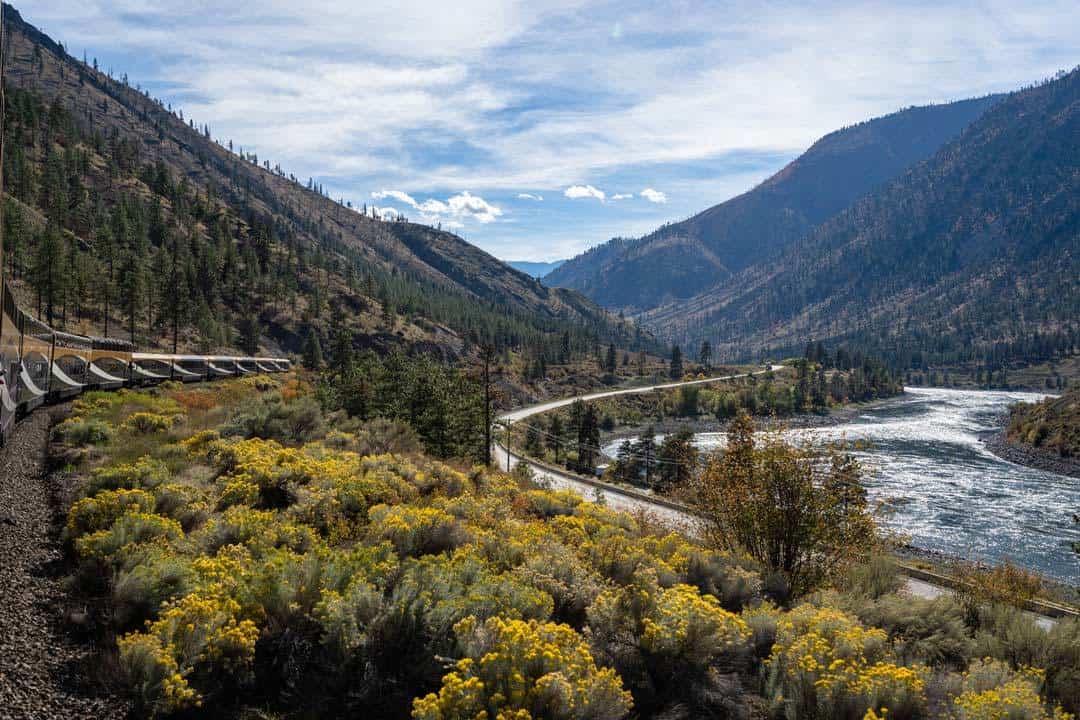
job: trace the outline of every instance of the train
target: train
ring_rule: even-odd
[[[67,399],[89,390],[113,390],[125,387],[150,385],[170,380],[188,383],[256,373],[275,373],[289,371],[292,362],[287,358],[192,355],[137,352],[131,342],[116,338],[84,336],[56,330],[19,308],[6,284],[2,284],[2,315],[0,319],[0,444],[6,442],[17,420],[42,405]]]

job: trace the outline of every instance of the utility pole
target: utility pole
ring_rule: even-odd
[[[511,440],[512,436],[511,431],[511,424],[508,419],[505,424],[506,430],[506,441],[507,463],[507,473],[511,472]]]
[[[491,364],[494,358],[494,347],[485,344],[481,349],[481,356],[483,364],[484,408],[485,448],[486,467],[491,465],[492,430],[491,383]]]

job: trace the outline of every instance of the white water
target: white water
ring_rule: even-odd
[[[1080,480],[1011,463],[992,454],[980,441],[1000,430],[999,421],[1012,402],[1041,400],[1044,395],[1030,393],[933,389],[907,389],[905,395],[877,405],[848,422],[819,428],[792,430],[792,439],[816,442],[845,438],[850,441],[868,441],[872,446],[856,453],[872,473],[867,482],[872,500],[883,502],[889,513],[885,524],[907,536],[914,546],[990,561],[1009,559],[1046,575],[1073,584],[1080,584],[1080,561],[1069,547],[1080,538],[1071,513],[1080,512]],[[703,449],[714,449],[723,443],[723,433],[700,433],[695,442]],[[617,443],[604,448],[611,455],[617,450]]]

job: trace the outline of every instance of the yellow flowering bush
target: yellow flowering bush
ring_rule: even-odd
[[[95,469],[80,489],[82,496],[90,496],[104,489],[152,489],[170,479],[170,473],[167,466],[159,460],[145,455],[130,463],[124,463]]]
[[[744,647],[751,634],[750,629],[740,617],[722,608],[714,596],[700,594],[696,588],[681,584],[660,591],[650,611],[643,619],[644,631],[640,637],[641,648],[651,655],[663,657],[681,671],[685,668],[700,671],[724,653]]]
[[[224,684],[241,684],[248,681],[259,631],[253,620],[239,618],[240,605],[233,599],[212,594],[194,593],[174,602],[143,632],[132,633],[119,640],[120,662],[134,685],[142,691],[142,699],[146,705],[165,712],[170,712],[200,704],[202,694],[190,685],[191,676],[198,674],[203,687]]]
[[[1038,692],[1045,679],[1045,674],[1041,669],[1024,667],[1015,672],[1002,662],[987,658],[974,662],[962,678],[961,691],[954,701],[957,720],[1071,720],[1072,716],[1058,707],[1048,710]]]
[[[465,547],[450,555],[430,555],[408,561],[402,578],[397,586],[394,599],[398,606],[406,605],[418,611],[423,622],[434,638],[448,637],[455,622],[472,615],[482,621],[497,615],[510,618],[546,620],[550,617],[554,603],[548,594],[528,584],[519,576],[511,572],[499,572],[488,564],[473,547]]]
[[[369,510],[370,526],[368,537],[372,542],[390,541],[401,556],[416,556],[438,553],[457,547],[468,541],[469,535],[457,519],[445,511],[432,507],[417,507],[409,505],[392,506],[378,505]]]
[[[183,537],[183,531],[179,524],[174,520],[151,513],[141,512],[133,512],[121,516],[108,528],[81,537],[74,543],[80,557],[107,560],[132,546],[159,540],[169,542],[175,541]]]
[[[137,412],[130,415],[124,423],[123,427],[139,434],[147,434],[167,431],[183,419],[181,414],[169,415],[152,412]]]
[[[506,720],[528,720],[533,719],[568,720],[577,718],[595,720],[616,720],[625,716],[632,707],[632,696],[623,689],[618,675],[612,670],[597,667],[583,639],[568,626],[533,621],[507,620],[495,617],[482,624],[470,617],[459,622],[454,629],[466,656],[444,677],[440,691],[414,700],[412,715],[416,720],[461,720],[483,718]]]
[[[119,489],[115,490],[104,490],[91,497],[81,499],[74,504],[69,511],[65,531],[66,538],[75,541],[87,534],[109,529],[122,515],[134,512],[149,513],[155,509],[155,497],[150,493],[140,489]]]
[[[854,616],[840,610],[805,604],[782,616],[778,623],[776,643],[768,660],[768,689],[774,705],[789,719],[821,717],[836,718],[861,718],[868,710],[887,711],[890,717],[920,717],[925,705],[925,669],[920,667],[909,668],[894,664],[886,632],[863,627]]]

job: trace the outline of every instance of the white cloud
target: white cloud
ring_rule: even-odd
[[[594,198],[603,201],[606,197],[604,192],[591,185],[573,185],[564,190],[564,196],[571,199],[590,198]]]
[[[651,188],[646,188],[640,192],[641,196],[653,203],[667,203],[667,197],[665,193]]]
[[[535,195],[530,193],[518,193],[516,198],[526,200],[543,201],[543,197],[539,195]]]
[[[413,197],[404,192],[397,190],[381,190],[371,192],[371,197],[376,200],[388,198],[392,198],[409,205],[413,207],[417,207],[417,202]]]
[[[618,193],[611,196],[611,200],[619,200],[633,198],[635,194],[631,193]]]
[[[494,221],[497,217],[502,215],[501,209],[487,202],[481,197],[472,195],[468,191],[464,192],[449,198],[447,202],[452,213],[458,217],[471,217],[482,223],[489,223]]]
[[[417,201],[412,195],[399,190],[381,190],[370,193],[374,199],[393,198],[408,205],[421,212],[424,220],[431,223],[441,222],[448,227],[464,227],[459,221],[452,225],[443,216],[448,216],[459,219],[470,218],[484,224],[492,222],[503,213],[501,209],[489,203],[481,197],[465,191],[449,198],[445,202],[435,199],[427,199],[422,202]]]

